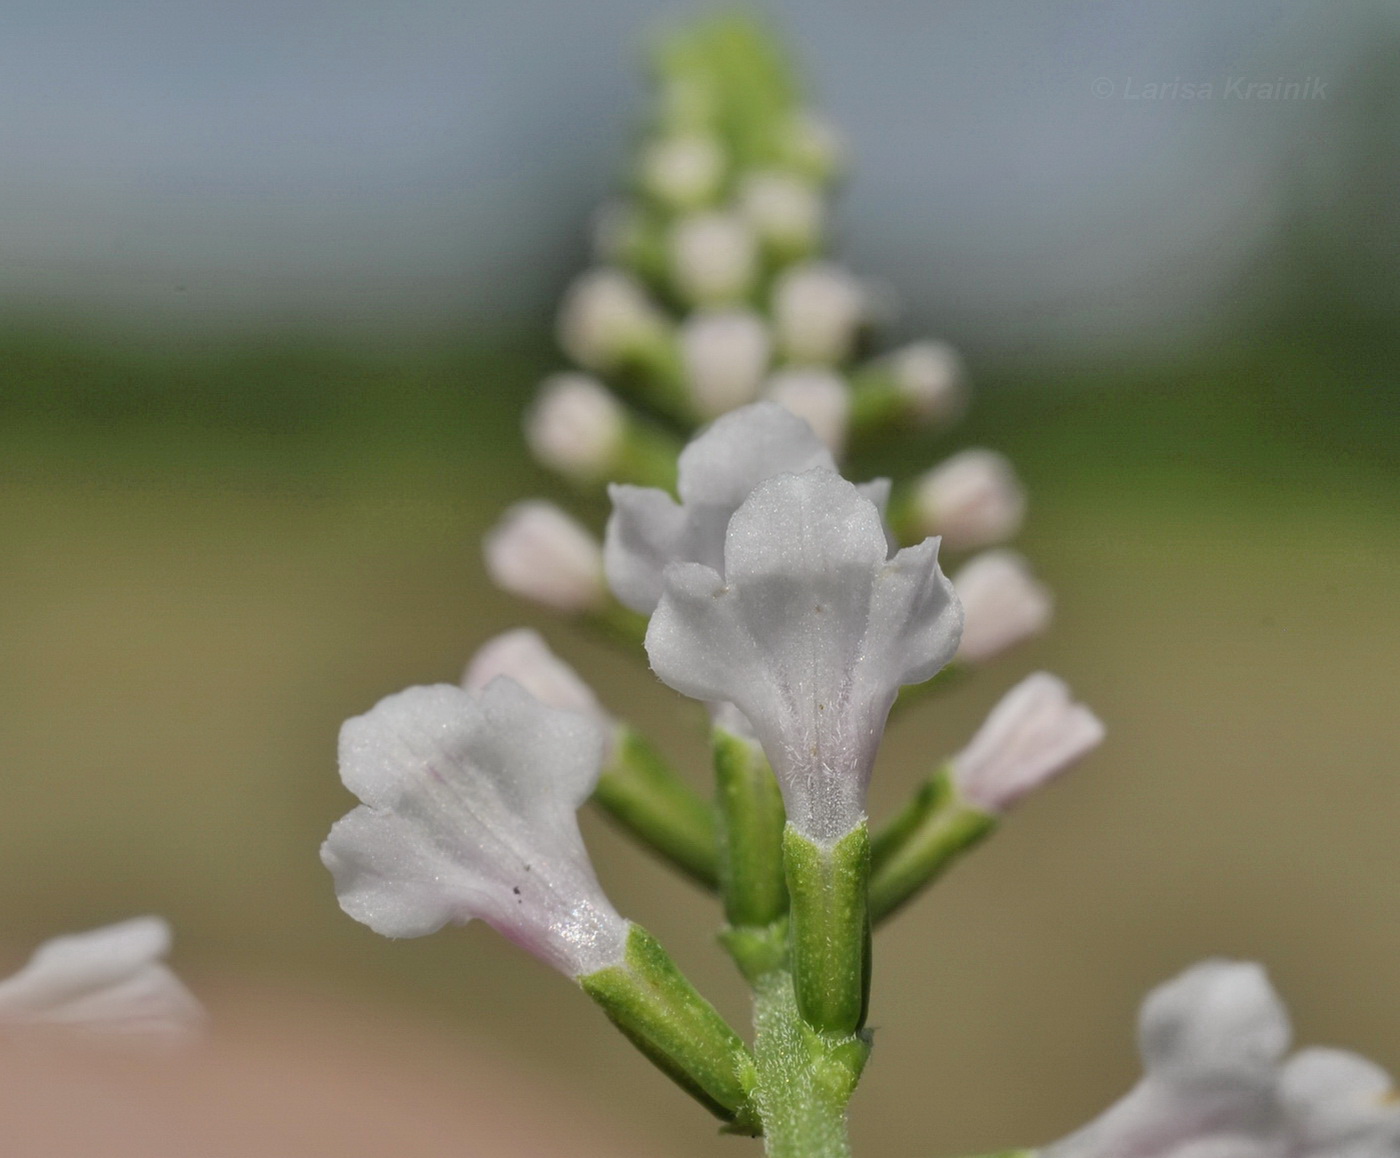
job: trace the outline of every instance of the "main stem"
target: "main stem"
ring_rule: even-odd
[[[821,1033],[805,1023],[799,1013],[790,973],[777,969],[758,978],[754,988],[755,1058],[758,1080],[753,1096],[763,1128],[768,1158],[848,1158],[851,1154],[846,1121],[846,1107],[869,1048],[863,1037]]]

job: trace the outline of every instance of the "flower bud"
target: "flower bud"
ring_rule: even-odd
[[[850,395],[844,379],[834,372],[816,367],[794,367],[779,371],[770,378],[764,392],[766,397],[780,404],[791,413],[807,422],[819,439],[838,457],[843,451],[849,426]]]
[[[823,202],[817,190],[809,183],[788,173],[777,171],[760,171],[746,176],[739,191],[740,211],[762,241],[781,256],[799,256],[817,247],[823,228]]]
[[[462,686],[469,690],[482,689],[499,676],[509,677],[547,707],[574,712],[590,717],[611,730],[614,723],[604,710],[592,690],[573,668],[553,653],[539,633],[526,627],[505,632],[490,639],[478,649],[463,674]]]
[[[718,193],[724,177],[725,157],[721,145],[714,137],[699,133],[684,133],[654,141],[644,150],[640,165],[641,180],[645,189],[665,205],[679,209],[693,208],[712,201]]]
[[[607,476],[613,468],[625,436],[626,413],[623,407],[600,382],[584,373],[560,373],[547,378],[525,420],[526,440],[536,459],[546,466],[578,481],[594,481]]]
[[[753,401],[757,395],[771,357],[771,341],[767,327],[758,315],[747,309],[727,309],[693,313],[681,326],[678,337],[686,378],[697,409],[704,417],[714,417]]]
[[[1049,589],[1034,578],[1024,557],[1013,551],[998,549],[984,552],[973,558],[951,577],[964,608],[965,627],[956,659],[975,664],[984,662],[1045,630],[1051,620],[1053,603]]]
[[[961,360],[952,346],[944,342],[923,341],[911,344],[889,355],[888,364],[896,389],[917,419],[926,422],[945,422],[957,417],[965,402],[965,371]]]
[[[868,312],[867,296],[861,283],[847,271],[830,262],[810,262],[787,269],[777,280],[773,290],[772,308],[779,344],[788,358],[799,363],[835,364],[846,360],[852,352],[856,335]]]
[[[512,505],[484,539],[485,563],[492,580],[504,590],[562,612],[580,612],[599,609],[606,600],[601,547],[587,530],[555,505],[542,500],[529,500]]]
[[[753,232],[744,220],[732,213],[704,212],[682,218],[673,226],[669,239],[672,279],[682,296],[695,303],[720,304],[743,298],[750,290],[757,272],[757,247]]]
[[[592,370],[609,371],[626,362],[634,351],[654,341],[666,331],[664,318],[636,279],[621,270],[605,267],[584,273],[571,284],[564,297],[558,321],[558,337],[565,351],[580,364]]]
[[[1033,674],[1011,689],[991,712],[968,746],[951,759],[951,778],[960,795],[972,805],[992,815],[1001,815],[1027,794],[1052,779],[1103,742],[1104,726],[1086,706],[1072,702],[1067,685],[1055,676],[1042,672]]]
[[[957,454],[923,474],[916,482],[913,502],[920,533],[941,535],[946,547],[954,550],[969,549],[1005,541],[1019,530],[1025,513],[1026,495],[1010,463],[1002,454],[984,449],[970,449]]]

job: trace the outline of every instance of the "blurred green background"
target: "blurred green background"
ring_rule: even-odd
[[[852,1110],[857,1152],[888,1155],[978,1152],[1054,1138],[1092,1115],[1133,1079],[1132,1019],[1143,991],[1195,959],[1220,954],[1262,959],[1294,1010],[1301,1040],[1353,1046],[1400,1072],[1400,709],[1400,388],[1395,246],[1393,98],[1342,109],[1350,134],[1341,197],[1297,200],[1215,334],[1165,350],[1019,350],[963,333],[977,394],[969,420],[941,438],[909,438],[894,451],[894,470],[908,474],[960,446],[981,442],[1010,454],[1031,491],[1031,520],[1018,543],[1058,595],[1054,631],[892,727],[877,770],[872,812],[893,809],[936,754],[959,747],[1003,689],[1036,667],[1060,672],[1109,725],[1106,746],[1066,782],[1028,803],[994,840],[878,937],[873,1015],[878,1049]],[[407,684],[456,679],[475,645],[512,624],[531,623],[698,779],[703,773],[697,716],[630,656],[540,616],[490,588],[480,567],[479,538],[505,504],[527,493],[566,494],[525,459],[518,417],[539,377],[560,363],[542,324],[485,325],[465,316],[453,337],[381,334],[371,343],[308,327],[169,331],[29,308],[0,326],[0,938],[12,960],[50,934],[148,910],[168,914],[178,930],[177,963],[194,980],[234,977],[336,994],[436,1022],[634,1122],[657,1153],[732,1154],[751,1144],[715,1137],[705,1116],[652,1072],[571,987],[479,926],[391,944],[342,916],[315,853],[327,827],[353,803],[335,778],[338,723]],[[743,1019],[743,991],[713,946],[714,907],[590,816],[585,831],[618,908],[654,930],[721,1009]],[[1394,98],[1393,73],[1380,73],[1373,92]]]

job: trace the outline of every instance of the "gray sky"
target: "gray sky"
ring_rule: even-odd
[[[583,251],[587,214],[613,181],[645,94],[635,62],[645,31],[696,6],[607,0],[583,4],[418,0],[101,0],[10,0],[0,21],[0,297],[17,307],[113,309],[155,319],[260,322],[321,319],[357,326],[538,320]],[[909,323],[1011,345],[1052,340],[1171,340],[1217,310],[1220,292],[1275,221],[1279,166],[1320,134],[1324,115],[1347,101],[1342,65],[1362,30],[1396,5],[1256,0],[1175,0],[1171,3],[965,0],[852,4],[795,1],[768,5],[792,40],[820,105],[850,136],[857,166],[840,208],[842,251],[859,271],[884,277],[906,302]],[[1319,78],[1320,97],[1267,102],[1226,91],[1241,76],[1248,83]],[[1210,99],[1184,98],[1182,86],[1210,83]]]

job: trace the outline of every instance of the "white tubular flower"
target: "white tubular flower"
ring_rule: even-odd
[[[555,655],[539,633],[526,627],[505,632],[490,639],[477,650],[464,672],[461,683],[468,690],[481,690],[499,676],[509,677],[542,703],[551,708],[579,713],[610,729],[613,723],[590,688],[572,667]]]
[[[1004,695],[966,748],[951,759],[951,779],[962,797],[982,811],[995,815],[1005,812],[1027,794],[1055,777],[1100,744],[1104,737],[1104,726],[1085,705],[1073,703],[1068,686],[1055,676],[1042,672],[1029,676]]]
[[[565,351],[580,364],[594,371],[610,371],[625,361],[630,351],[653,340],[666,329],[664,318],[639,282],[629,274],[615,268],[603,267],[584,273],[571,284],[564,296],[557,324],[558,338]]]
[[[947,422],[958,416],[966,401],[965,370],[961,359],[954,348],[946,342],[922,341],[904,347],[889,355],[887,361],[896,388],[917,419],[926,422]]]
[[[1009,539],[1019,530],[1025,514],[1026,496],[1011,464],[1003,455],[986,449],[970,449],[953,456],[916,479],[913,500],[920,527],[924,532],[941,534],[946,547],[957,550],[992,545]]]
[[[743,219],[732,213],[714,211],[693,214],[682,218],[673,225],[668,239],[672,278],[681,294],[692,302],[706,304],[723,304],[743,298],[752,286],[757,272],[757,246],[753,231]]]
[[[626,415],[624,408],[604,386],[591,376],[577,373],[559,373],[546,379],[525,420],[526,441],[537,460],[564,475],[583,481],[592,481],[607,475],[613,466],[625,437]]]
[[[775,282],[771,304],[779,345],[790,360],[800,363],[835,364],[846,360],[851,354],[859,327],[866,319],[869,306],[867,294],[861,283],[847,271],[830,262],[808,262],[788,268]]]
[[[604,563],[608,582],[617,598],[632,609],[647,615],[655,609],[664,588],[663,571],[672,562],[696,562],[722,572],[724,565],[725,533],[732,515],[759,483],[777,473],[801,473],[815,467],[835,468],[833,458],[808,425],[773,402],[759,402],[721,417],[687,445],[678,458],[678,503],[663,490],[616,484],[608,489],[614,508],[605,532]],[[870,485],[872,501],[881,502],[888,491],[887,479]]]
[[[765,396],[805,421],[833,454],[838,456],[843,452],[848,431],[851,405],[850,392],[844,379],[833,371],[824,368],[802,366],[780,370],[769,379],[764,392]]]
[[[1391,1158],[1400,1155],[1400,1102],[1390,1076],[1380,1067],[1358,1055],[1338,1049],[1310,1048],[1295,1054],[1281,1069],[1279,1090],[1298,1158]]]
[[[677,563],[665,569],[665,591],[649,625],[645,644],[654,670],[670,687],[701,700],[733,702],[752,724],[777,775],[792,826],[814,842],[832,845],[863,819],[866,788],[886,717],[900,685],[927,680],[953,656],[961,628],[961,611],[951,585],[938,568],[936,539],[900,551],[890,560],[879,510],[853,486],[828,469],[820,467],[801,474],[782,474],[759,484],[729,520],[725,537],[723,573],[702,563]]]
[[[508,678],[499,678],[478,694],[450,685],[412,688],[381,700],[369,713],[346,721],[340,733],[341,780],[363,803],[335,824],[321,850],[344,912],[387,937],[415,937],[478,918],[543,961],[574,978],[622,961],[629,928],[601,891],[579,833],[576,812],[592,792],[600,772],[604,735],[594,722],[575,713],[549,709]]]
[[[772,247],[785,253],[799,253],[815,248],[823,231],[823,202],[819,193],[810,183],[790,174],[779,171],[759,171],[745,177],[739,191],[740,211],[760,238]]]
[[[680,327],[678,338],[685,376],[697,409],[706,418],[718,416],[755,400],[769,365],[772,351],[771,337],[764,321],[751,310],[735,308],[692,313]]]
[[[952,582],[964,607],[966,621],[957,659],[969,663],[983,663],[1045,630],[1052,619],[1053,599],[1048,588],[1034,577],[1025,558],[1015,551],[996,549],[975,556],[953,575]]]
[[[201,1005],[162,961],[171,948],[171,933],[168,923],[157,917],[141,917],[87,932],[54,938],[39,947],[23,970],[0,982],[0,1025],[56,1027],[86,1033],[137,1038],[177,1039],[192,1036],[205,1020]]]
[[[601,547],[587,530],[554,504],[541,500],[529,500],[512,505],[484,538],[484,555],[488,574],[499,587],[521,597],[562,612],[575,613],[598,609],[606,600]]]
[[[643,152],[640,165],[642,183],[649,193],[672,208],[692,208],[712,200],[717,194],[724,177],[726,162],[723,148],[713,136],[697,133],[685,133],[661,139],[650,144]]]

